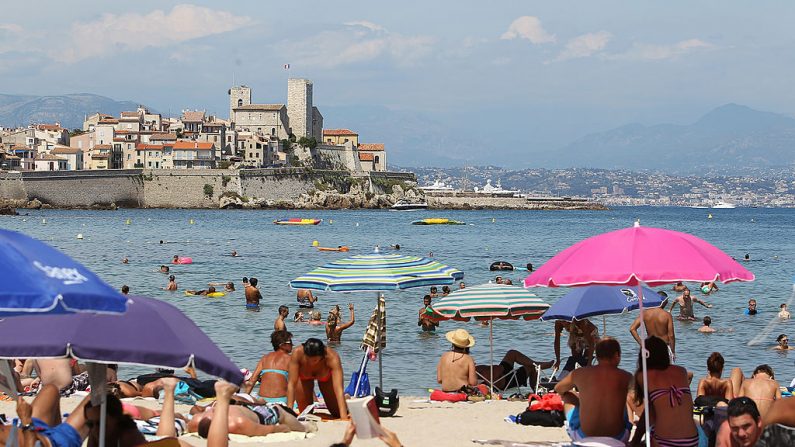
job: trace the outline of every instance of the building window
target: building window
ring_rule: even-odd
[[[277,129],[273,128],[271,130],[271,135],[274,136],[276,135],[276,130]]]
[[[237,103],[238,107],[242,107],[243,103],[243,100],[242,99],[238,99]]]
[[[374,159],[374,165],[380,164],[379,163],[379,156],[375,156]]]
[[[344,143],[347,143],[349,141],[346,137],[344,140]]]

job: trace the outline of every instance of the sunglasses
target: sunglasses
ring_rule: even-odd
[[[786,339],[783,339],[779,342],[784,343],[788,343],[788,339],[784,338]]]

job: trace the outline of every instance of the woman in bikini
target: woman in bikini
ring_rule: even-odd
[[[252,377],[245,385],[245,391],[250,394],[259,381],[260,386],[255,396],[270,403],[287,404],[288,370],[292,348],[292,333],[285,331],[274,331],[271,335],[271,341],[274,351],[262,357],[255,368]]]
[[[659,447],[697,447],[699,443],[699,432],[693,419],[693,403],[689,386],[688,374],[685,368],[671,364],[667,345],[662,339],[653,336],[646,339],[645,346],[649,353],[647,360],[649,399],[651,431],[652,445]],[[638,369],[635,375],[635,392],[637,403],[642,404],[644,396],[643,389],[643,376],[641,368],[641,350],[638,360]]]
[[[301,412],[314,402],[314,384],[316,380],[328,411],[333,418],[348,419],[348,413],[344,396],[343,371],[339,355],[335,350],[325,346],[321,340],[314,338],[309,338],[300,346],[295,349],[290,359],[287,392],[287,406],[291,408],[296,401]]]
[[[354,307],[352,303],[349,303],[350,317],[350,321],[346,323],[340,324],[342,319],[340,313],[339,305],[335,305],[329,313],[327,321],[326,332],[328,340],[338,342],[341,340],[341,335],[344,330],[352,326],[355,322],[355,318]]]
[[[571,359],[582,366],[588,366],[592,362],[596,344],[599,340],[599,335],[598,328],[587,319],[571,321],[559,320],[555,321],[555,329],[554,350],[556,358],[555,365],[556,369],[560,366],[561,360],[560,347],[561,339],[564,330],[569,332],[568,345],[571,352]],[[573,370],[575,365],[567,365]]]
[[[772,369],[768,364],[763,364],[756,367],[750,378],[744,378],[742,371],[738,368],[733,369],[731,373],[731,380],[735,396],[739,397],[743,396],[751,398],[756,404],[760,414],[764,418],[767,412],[776,400],[782,397],[780,386],[776,380]]]

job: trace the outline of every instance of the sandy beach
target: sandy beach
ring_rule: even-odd
[[[382,419],[382,425],[397,433],[404,446],[420,446],[432,444],[439,447],[449,447],[467,445],[478,445],[471,441],[477,439],[496,439],[521,443],[545,441],[559,442],[569,440],[563,428],[534,427],[508,423],[503,420],[507,415],[521,413],[527,406],[526,402],[492,401],[473,403],[432,403],[421,397],[401,396],[401,406],[396,416]],[[276,442],[277,435],[272,435],[273,445],[284,445],[314,447],[326,447],[341,440],[348,423],[332,421],[318,423],[318,433],[307,439],[288,439]],[[234,436],[230,445],[242,445],[267,442],[269,438],[245,438]],[[62,412],[67,413],[79,403],[81,398],[71,397],[61,400]],[[10,417],[15,414],[15,402],[0,402],[0,412]],[[354,440],[353,446],[384,446],[380,440]],[[135,399],[130,401],[136,405],[158,408],[157,402],[153,400]],[[182,438],[197,446],[206,446],[206,441],[194,435],[187,435]],[[177,412],[187,412],[190,407],[177,404]]]

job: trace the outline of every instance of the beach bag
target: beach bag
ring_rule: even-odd
[[[528,411],[555,411],[562,412],[564,409],[563,402],[559,394],[555,393],[548,393],[541,396],[534,394],[530,394],[528,397],[529,402]]]
[[[551,411],[547,410],[538,410],[532,411],[528,410],[516,416],[516,423],[523,425],[529,425],[547,427],[563,427],[565,418],[562,412],[555,410]]]

